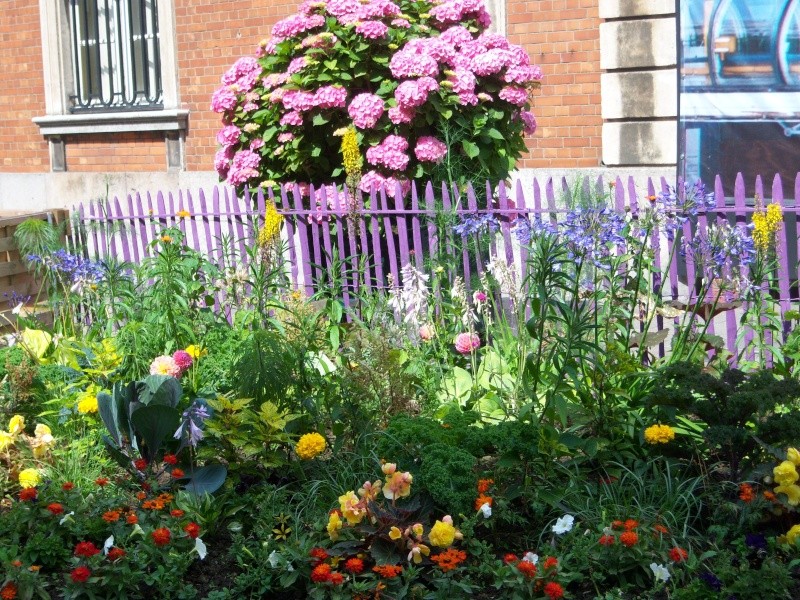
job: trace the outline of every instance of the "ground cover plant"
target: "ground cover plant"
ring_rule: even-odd
[[[255,225],[253,247],[209,258],[186,247],[181,229],[152,220],[159,233],[141,264],[92,259],[79,248],[60,248],[58,232],[44,225],[24,226],[19,240],[55,314],[52,327],[39,322],[14,298],[18,319],[0,355],[0,598],[252,598],[707,599],[799,597],[800,524],[797,333],[782,331],[798,314],[781,315],[772,297],[781,206],[756,206],[751,228],[714,217],[706,190],[698,181],[642,198],[637,211],[616,211],[606,189],[565,196],[557,219],[511,217],[515,248],[524,252],[519,273],[502,257],[495,213],[459,214],[442,209],[434,221],[452,248],[404,265],[388,290],[347,290],[342,273],[363,265],[338,257],[322,275],[312,298],[287,284],[284,218],[273,203]],[[344,186],[351,199],[374,184],[402,195],[404,181],[430,175],[452,183],[456,200],[467,174],[504,178],[521,148],[529,90],[540,75],[506,40],[487,32],[486,12],[478,1],[410,2],[304,2],[297,15],[279,23],[256,57],[237,60],[212,101],[224,118],[218,167],[233,185],[272,187],[274,181]],[[731,355],[710,332],[710,315],[736,308],[740,326],[739,353]],[[661,278],[676,261],[690,261],[697,276],[674,299]],[[463,257],[486,266],[465,274]],[[494,202],[492,186],[480,206]],[[654,238],[667,250],[656,255]]]

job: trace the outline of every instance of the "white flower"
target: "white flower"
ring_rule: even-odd
[[[113,535],[111,536],[105,540],[103,548],[103,555],[107,555],[109,550],[113,547],[114,543],[114,537]]]
[[[13,315],[19,315],[24,305],[21,301],[19,304],[14,307],[11,311]]]
[[[655,563],[651,563],[650,568],[653,572],[655,580],[658,581],[663,581],[665,582],[669,580],[670,574],[667,568],[663,565],[659,565]]]
[[[198,537],[199,538],[195,538],[195,545],[194,550],[198,553],[200,560],[204,560],[207,554],[207,550],[206,546],[202,540]]]
[[[525,562],[528,562],[535,565],[537,564],[539,559],[538,555],[532,552],[528,551],[522,558],[521,560]]]
[[[552,532],[559,535],[566,533],[572,530],[574,523],[574,517],[571,515],[565,515],[558,519],[552,528]]]
[[[267,560],[271,568],[276,568],[279,564],[280,556],[277,551],[273,550],[268,557]]]
[[[71,517],[75,515],[74,511],[71,511],[63,516],[59,523],[61,525],[65,524],[68,521],[72,521]]]
[[[481,505],[479,510],[483,513],[484,518],[488,518],[491,517],[492,513],[491,505],[488,502]]]

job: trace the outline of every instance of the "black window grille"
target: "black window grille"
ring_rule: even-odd
[[[121,110],[137,110],[163,107],[159,36],[156,0],[68,0],[74,84],[74,93],[70,96],[72,112]]]

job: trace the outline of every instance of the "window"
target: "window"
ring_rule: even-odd
[[[156,0],[69,0],[70,45],[74,88],[69,95],[71,111],[104,110],[149,108],[162,108],[163,92],[161,84],[160,49]]]
[[[33,119],[42,134],[50,143],[51,169],[57,171],[66,170],[65,136],[92,134],[146,131],[163,131],[167,145],[166,164],[171,169],[183,169],[184,136],[188,128],[188,110],[180,108],[177,80],[174,0],[39,0],[43,56],[43,79],[47,114]]]

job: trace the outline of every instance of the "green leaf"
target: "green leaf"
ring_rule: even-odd
[[[137,389],[139,397],[138,401],[145,405],[162,405],[175,408],[181,399],[182,389],[180,385],[176,379],[170,376],[162,375],[150,375],[137,384]]]
[[[477,145],[467,140],[462,140],[462,148],[469,158],[475,158],[481,153]]]
[[[196,495],[211,494],[222,486],[227,476],[227,470],[225,466],[218,464],[207,465],[196,470],[191,474],[191,478],[186,487],[187,491]]]
[[[498,130],[494,128],[489,128],[485,133],[491,138],[498,140],[503,140],[505,139],[502,133]]]
[[[159,404],[154,404],[137,409],[131,416],[131,422],[137,433],[144,440],[145,448],[140,449],[143,455],[148,461],[152,461],[156,456],[164,440],[173,434],[180,424],[180,414],[175,408]]]
[[[47,332],[42,330],[26,329],[22,331],[20,338],[20,342],[27,352],[36,360],[41,360],[47,351],[52,341],[52,336]]]
[[[330,118],[323,116],[325,115],[319,114],[315,114],[312,120],[312,124],[316,126],[319,126],[327,124],[330,120]]]
[[[122,446],[122,439],[117,425],[119,418],[119,409],[118,404],[111,395],[104,392],[97,393],[98,411],[102,420],[109,432],[113,441],[118,446]]]

